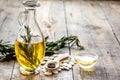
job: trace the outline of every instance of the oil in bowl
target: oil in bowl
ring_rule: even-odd
[[[98,55],[96,53],[92,52],[79,52],[81,53],[77,53],[74,58],[75,62],[79,65],[79,67],[85,71],[89,71],[93,69],[94,65],[97,63],[98,59]]]

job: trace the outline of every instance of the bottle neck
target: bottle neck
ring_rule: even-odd
[[[24,25],[31,27],[30,25],[31,25],[35,23],[35,16],[36,12],[35,14],[35,9],[31,9],[29,10],[25,10],[27,11],[26,18],[26,24]]]

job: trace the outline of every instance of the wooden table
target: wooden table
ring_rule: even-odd
[[[37,20],[40,25],[43,22],[47,22],[51,27],[44,26],[41,27],[43,32],[45,36],[47,35],[51,36],[50,39],[53,40],[57,40],[64,36],[68,36],[73,35],[78,36],[79,40],[81,41],[81,45],[83,45],[84,46],[86,50],[95,50],[99,56],[99,58],[98,62],[95,66],[95,71],[89,72],[80,71],[77,65],[76,65],[69,71],[63,71],[58,74],[59,75],[48,76],[44,76],[41,72],[39,75],[33,76],[24,76],[20,74],[18,69],[19,67],[17,61],[4,62],[0,62],[0,80],[120,80],[120,2],[118,1],[82,1],[78,0],[78,1],[74,0],[68,1],[70,0],[41,0],[40,3],[41,3],[41,7],[37,9]],[[24,10],[24,9],[21,4],[22,0],[0,0],[0,40],[2,39],[5,41],[9,41],[12,43],[14,43],[17,33],[20,27],[18,23],[18,19],[19,12]],[[73,54],[80,51],[75,49],[69,48],[64,48],[59,51],[59,53],[64,53],[66,52],[70,54]]]

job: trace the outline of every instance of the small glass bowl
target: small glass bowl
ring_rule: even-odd
[[[97,56],[96,52],[86,51],[82,51],[80,52],[75,54],[74,56],[74,60],[79,66],[79,67],[85,71],[90,71],[94,69],[94,65],[97,63],[98,59],[98,54]]]

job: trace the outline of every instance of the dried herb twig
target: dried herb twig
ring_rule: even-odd
[[[55,53],[55,51],[57,51],[62,48],[65,47],[66,44],[71,44],[71,46],[70,46],[71,48],[74,44],[80,49],[84,49],[84,47],[80,45],[80,42],[78,38],[76,37],[78,36],[70,36],[68,37],[62,37],[61,39],[54,42],[47,42],[48,37],[46,37],[46,51],[45,55],[51,55]],[[15,54],[14,45],[13,44],[3,43],[2,44],[2,39],[0,42],[0,52],[3,56],[4,57],[0,57],[0,61],[9,61],[15,59]]]
[[[32,35],[30,34],[31,30],[30,30],[29,26],[25,26],[26,34],[28,35],[24,36],[26,35],[20,35],[26,43],[30,43],[31,41]]]
[[[55,42],[47,42],[46,45],[46,53],[50,53],[45,55],[49,55],[55,53],[55,51],[57,51],[61,48],[65,47],[66,44],[70,44],[70,48],[71,47],[75,44],[80,50],[84,49],[84,47],[80,45],[80,42],[78,38],[76,37],[78,36],[71,36],[67,37],[63,37],[59,40],[58,40]],[[46,42],[47,40],[48,36],[47,38],[46,36]]]
[[[2,43],[2,39],[0,42],[0,52],[2,55],[2,57],[0,57],[0,61],[7,61],[12,60],[16,58],[15,56],[14,45],[6,43]]]

